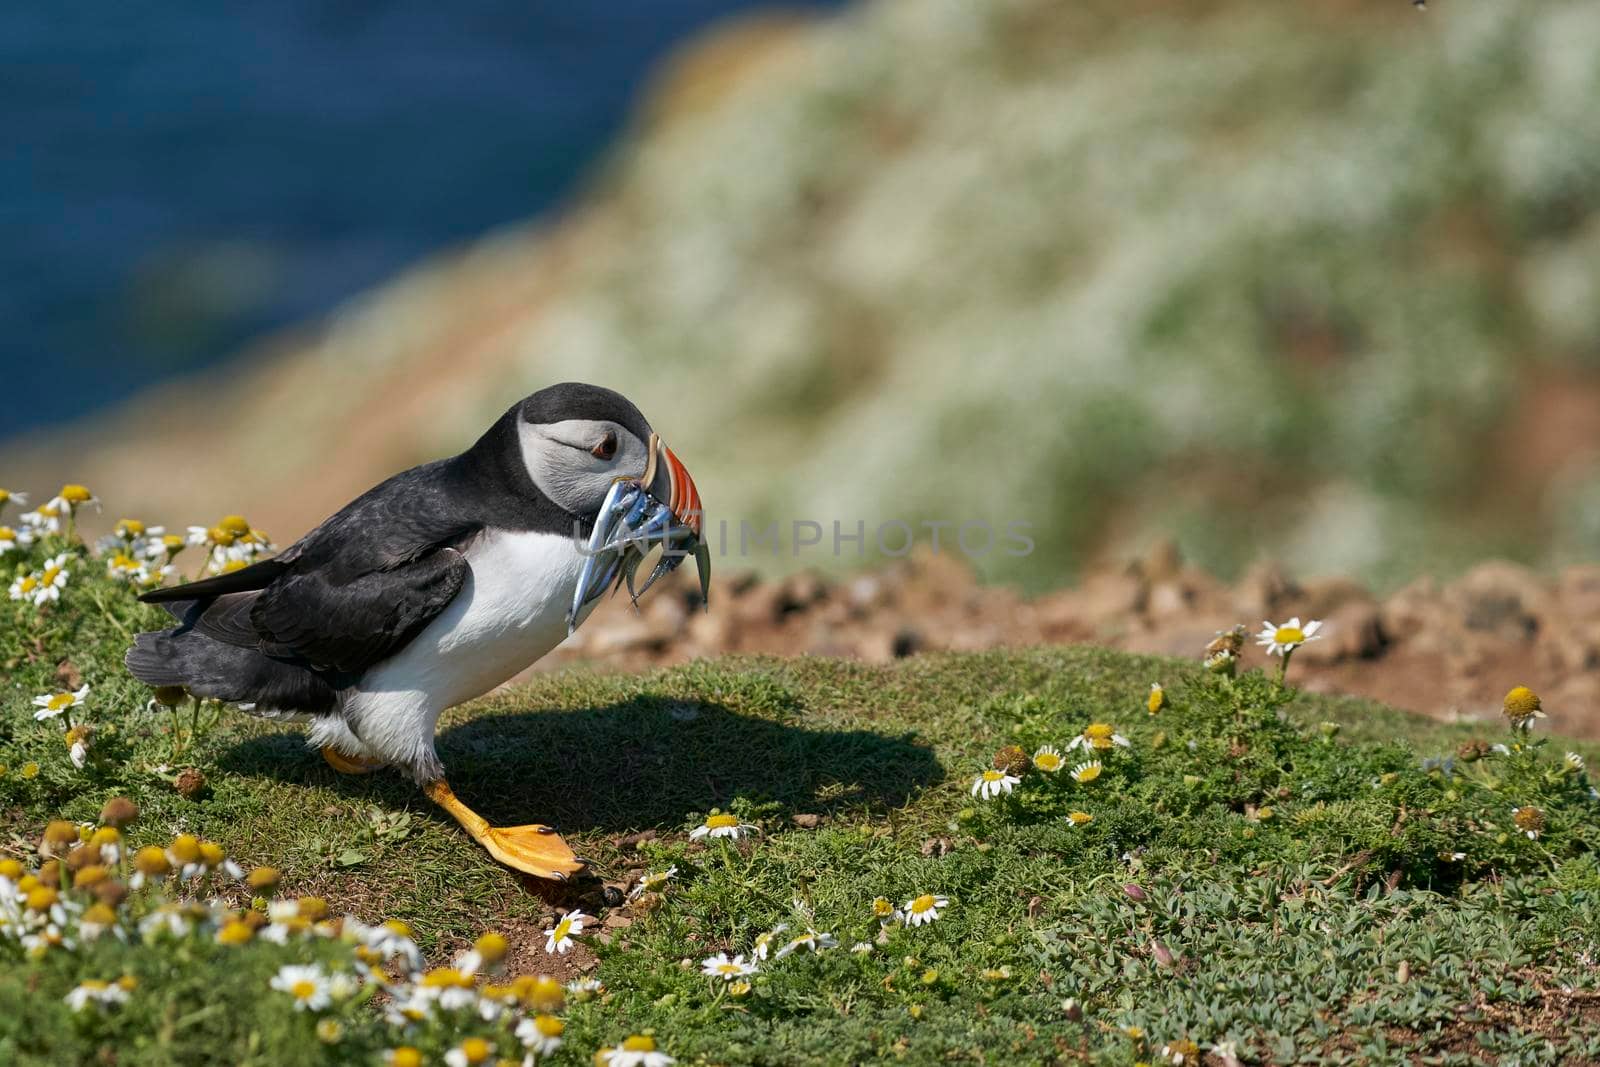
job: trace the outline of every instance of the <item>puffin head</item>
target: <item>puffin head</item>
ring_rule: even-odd
[[[534,485],[555,504],[574,515],[593,518],[600,510],[613,483],[622,480],[639,481],[655,499],[667,505],[676,519],[698,536],[702,528],[702,503],[692,478],[633,403],[611,389],[580,383],[563,383],[539,390],[516,406],[516,424],[523,462]]]

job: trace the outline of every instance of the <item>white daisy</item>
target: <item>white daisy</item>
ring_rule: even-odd
[[[1065,762],[1059,750],[1052,745],[1046,744],[1040,746],[1030,759],[1035,769],[1045,773],[1054,774],[1063,768]]]
[[[1091,760],[1079,764],[1072,769],[1071,776],[1075,781],[1081,784],[1087,784],[1097,779],[1103,771],[1103,765],[1098,760]]]
[[[1066,817],[1071,827],[1081,827],[1090,824],[1093,820],[1093,815],[1086,812],[1074,810],[1068,813]]]
[[[1263,629],[1257,636],[1257,645],[1267,648],[1268,655],[1285,655],[1311,640],[1321,639],[1318,631],[1322,625],[1321,620],[1309,620],[1303,627],[1300,619],[1297,615],[1281,626],[1275,624],[1270,621],[1263,620]]]
[[[542,1057],[551,1055],[561,1046],[564,1032],[564,1022],[557,1017],[547,1014],[538,1014],[520,1021],[515,1030],[515,1036],[531,1054]]]
[[[292,996],[297,1010],[321,1011],[331,1003],[331,985],[319,964],[304,965],[286,965],[281,967],[270,983],[271,988]]]
[[[949,900],[942,895],[922,894],[906,903],[903,910],[906,924],[913,927],[936,921],[940,916],[941,911],[949,906]]]
[[[756,973],[759,968],[754,962],[748,962],[742,954],[730,957],[725,952],[706,958],[701,963],[703,976],[731,981]]]
[[[0,526],[0,556],[31,544],[33,540],[33,534],[25,527],[20,530],[7,526]]]
[[[603,1049],[596,1056],[596,1061],[604,1063],[606,1067],[667,1067],[676,1062],[673,1057],[659,1050],[653,1037],[648,1035],[632,1035],[616,1047]]]
[[[143,544],[138,554],[152,561],[168,561],[189,545],[187,538],[178,534],[164,533],[158,536],[152,536]]]
[[[34,537],[60,533],[61,527],[61,510],[50,504],[45,504],[30,512],[23,513],[19,518],[22,523],[33,532]]]
[[[581,934],[585,923],[591,918],[580,910],[567,912],[555,926],[544,931],[547,938],[545,949],[549,954],[565,954],[571,950],[574,936]]]
[[[51,695],[41,695],[34,698],[33,703],[39,710],[34,713],[35,720],[42,721],[58,717],[83,704],[90,687],[85,684],[73,692],[61,692]]]
[[[629,899],[637,899],[647,893],[661,893],[667,885],[678,874],[678,868],[674,865],[662,872],[648,872],[641,876],[639,881],[629,894]]]
[[[581,978],[570,981],[566,986],[566,990],[569,996],[580,1002],[586,1001],[598,995],[604,991],[604,985],[599,980],[591,978]]]
[[[73,484],[63,485],[59,494],[51,500],[47,506],[63,514],[70,515],[76,512],[80,507],[92,505],[98,510],[101,502],[85,486]]]
[[[821,933],[813,929],[807,929],[805,933],[798,937],[792,939],[776,950],[775,957],[780,959],[794,952],[804,949],[819,952],[836,947],[838,943],[836,937],[830,933]]]
[[[0,488],[0,512],[9,504],[25,508],[29,499],[28,494]]]
[[[985,799],[991,799],[1002,794],[1009,794],[1021,780],[1017,777],[993,768],[984,771],[975,779],[970,791],[972,795]]]
[[[1091,723],[1067,745],[1069,751],[1081,748],[1086,751],[1107,751],[1115,747],[1131,747],[1129,740],[1124,736],[1116,732],[1113,725],[1105,723]]]
[[[90,727],[83,725],[78,725],[68,731],[67,738],[69,753],[69,759],[74,767],[81,770],[86,765],[91,734]]]
[[[36,606],[41,606],[48,602],[58,602],[70,572],[67,568],[68,556],[65,552],[45,561],[40,573],[28,576],[37,578],[30,597]]]
[[[82,1012],[93,1006],[101,1008],[124,1004],[128,999],[128,992],[122,984],[91,979],[83,981],[63,998],[70,1008],[75,1012]]]
[[[738,839],[746,834],[759,830],[755,825],[741,823],[735,815],[718,813],[710,816],[704,822],[689,833],[690,840],[699,840],[705,838],[723,838]]]
[[[770,931],[761,934],[756,937],[752,947],[752,956],[759,961],[768,959],[773,945],[778,937],[788,929],[787,923],[780,923]]]

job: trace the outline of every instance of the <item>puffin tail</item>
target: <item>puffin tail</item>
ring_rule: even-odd
[[[125,656],[125,664],[134,677],[151,686],[182,686],[195,696],[254,706],[259,713],[288,712],[323,714],[337,710],[339,693],[327,680],[306,666],[268,656],[259,650],[226,644],[190,630],[177,628],[139,634]]]

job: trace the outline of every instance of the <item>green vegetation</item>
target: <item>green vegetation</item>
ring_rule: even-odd
[[[403,781],[335,776],[290,730],[220,709],[161,711],[119,668],[128,634],[163,618],[76,554],[59,604],[2,603],[0,654],[7,678],[0,724],[0,857],[36,865],[35,845],[52,817],[93,824],[114,795],[140,805],[122,854],[188,832],[213,841],[242,866],[281,869],[281,897],[320,896],[335,916],[408,922],[431,966],[445,966],[486,928],[508,938],[504,998],[513,974],[592,972],[605,991],[565,1005],[565,1043],[551,1062],[575,1064],[642,1031],[681,1062],[760,1063],[1150,1061],[1188,1046],[1277,1061],[1367,1062],[1423,1052],[1443,1062],[1573,1062],[1600,1057],[1600,811],[1579,751],[1505,727],[1442,726],[1359,701],[1297,695],[1258,673],[1227,679],[1189,664],[1079,648],[918,657],[885,669],[829,660],[704,662],[640,677],[562,672],[454,711],[442,725],[441,752],[461,793],[494,818],[556,822],[605,879],[631,888],[642,871],[678,870],[659,890],[621,904],[595,881],[556,889],[501,870]],[[282,964],[311,960],[354,974],[351,943],[292,931],[310,923],[276,914],[292,937],[222,945],[215,932],[231,923],[271,928],[253,891],[219,870],[181,886],[222,903],[193,912],[194,934],[82,938],[73,914],[61,926],[79,946],[27,950],[1,918],[0,1051],[4,1063],[381,1063],[384,1050],[411,1043],[433,1062],[477,1034],[520,1063],[523,1047],[509,1032],[532,988],[496,1023],[439,1008],[407,1033],[384,1020],[413,990],[362,985],[320,1011],[296,1011],[293,994],[268,988]],[[839,944],[761,961],[748,993],[700,974],[700,960],[717,952],[746,953],[782,923],[776,946],[813,927]],[[35,722],[33,697],[60,691],[69,672],[91,687],[74,720],[95,727],[83,768],[72,765],[59,720]],[[125,1004],[76,1012],[64,998],[85,979],[137,978]],[[546,955],[542,931],[576,908],[595,916],[570,955]],[[924,893],[948,898],[936,921],[914,927],[874,914],[875,897],[899,910]],[[739,840],[689,838],[715,808],[761,829]],[[1021,779],[1012,792],[983,801],[970,788],[997,755]],[[1064,750],[1094,722],[1110,723],[1129,746]],[[1019,759],[1046,743],[1064,751],[1056,773]],[[208,783],[186,798],[170,780],[191,765]],[[121,906],[127,924],[154,908],[148,887]],[[1162,681],[1169,700],[1157,715],[1145,711],[1150,682]],[[1103,765],[1094,781],[1071,778],[1089,752]],[[94,890],[71,888],[65,900],[89,905]],[[41,549],[6,563],[38,567]]]

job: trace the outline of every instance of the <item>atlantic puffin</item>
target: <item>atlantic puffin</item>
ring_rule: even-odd
[[[653,543],[667,545],[651,581],[693,551],[705,586],[709,574],[698,491],[685,468],[632,403],[611,389],[568,382],[540,390],[512,406],[467,451],[402,472],[363,493],[277,556],[229,573],[147,593],[140,599],[164,605],[179,625],[137,635],[124,661],[132,675],[151,686],[181,686],[194,696],[232,703],[260,717],[309,721],[308,740],[338,772],[365,773],[388,765],[404,771],[498,861],[537,876],[565,881],[584,866],[558,834],[543,824],[495,827],[453,795],[433,742],[441,711],[484,694],[548,653],[587,617],[608,585],[632,584],[634,569]]]

